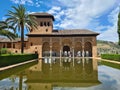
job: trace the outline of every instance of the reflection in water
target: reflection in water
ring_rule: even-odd
[[[51,59],[39,60],[38,64],[31,67],[25,71],[25,72],[27,76],[27,81],[26,81],[28,88],[28,90],[51,90],[55,87],[83,87],[94,86],[100,84],[100,82],[98,80],[97,64],[97,60],[88,59],[86,58],[77,58],[79,59],[72,60],[72,58],[65,58],[60,60],[58,59]]]
[[[45,59],[48,61],[43,60],[39,60],[39,62],[34,62],[20,66],[8,70],[2,71],[0,73],[0,90],[119,90],[120,86],[120,70],[119,70],[109,67],[102,65],[97,66],[97,60],[93,60],[86,58],[78,58],[74,60],[70,58],[67,57],[63,59],[55,59],[55,58],[48,60],[50,59]],[[99,80],[98,79],[99,76]],[[98,81],[100,80],[100,82]]]

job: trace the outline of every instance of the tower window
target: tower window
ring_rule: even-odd
[[[48,32],[48,29],[46,29],[46,32]]]
[[[47,22],[47,26],[50,26],[50,22]]]
[[[40,26],[43,26],[43,22],[40,22]]]
[[[44,22],[44,26],[46,26],[46,22]]]

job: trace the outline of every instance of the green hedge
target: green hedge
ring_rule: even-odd
[[[36,54],[18,54],[20,55],[16,54],[18,55],[10,55],[0,56],[0,67],[2,67],[15,64],[27,61],[34,59],[37,59],[38,57],[38,55]]]
[[[101,58],[104,59],[112,60],[119,61],[120,61],[120,54],[101,54]]]
[[[118,69],[120,69],[120,64],[117,64],[105,61],[101,61],[101,64],[104,65]]]

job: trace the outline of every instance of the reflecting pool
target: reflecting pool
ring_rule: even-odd
[[[77,58],[74,60],[71,58],[55,59],[54,57],[53,59],[45,58],[46,59],[42,60],[41,59],[36,62],[34,62],[24,65],[0,72],[0,90],[119,90],[120,86],[120,70],[103,65],[98,65],[98,64],[97,60],[86,58]]]

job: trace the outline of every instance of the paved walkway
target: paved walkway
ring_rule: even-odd
[[[0,68],[0,71],[5,70],[18,66],[26,64],[32,62],[36,61],[38,59],[33,59],[35,60],[32,60],[20,63],[8,66]]]
[[[109,60],[105,59],[97,58],[99,60],[109,62],[117,64],[120,64],[120,62],[116,61]]]

